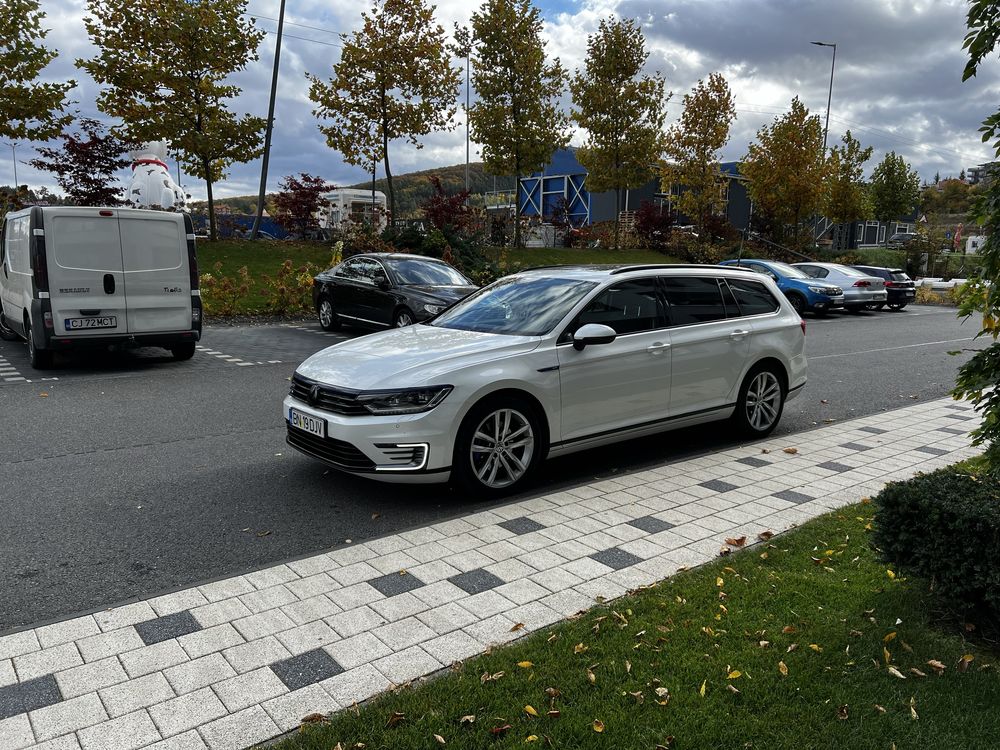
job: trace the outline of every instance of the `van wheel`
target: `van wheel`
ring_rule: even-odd
[[[38,370],[46,370],[52,368],[53,358],[53,353],[49,350],[38,349],[35,345],[32,327],[30,321],[26,319],[25,323],[26,329],[27,343],[29,354],[29,361],[32,368]]]
[[[747,437],[754,438],[764,437],[771,433],[777,425],[782,412],[786,394],[783,380],[775,369],[766,365],[753,368],[746,377],[740,389],[736,410],[733,416],[733,420],[738,430]]]
[[[6,319],[1,310],[0,312],[0,339],[7,341],[15,341],[20,339],[20,336],[11,328],[7,324]]]
[[[341,329],[341,323],[333,306],[332,300],[328,296],[324,295],[319,300],[317,307],[317,312],[320,325],[323,331],[335,331]]]
[[[489,399],[476,405],[465,418],[458,432],[453,459],[453,474],[460,485],[477,497],[496,497],[514,492],[524,485],[539,463],[544,452],[543,435],[535,409],[527,402],[514,396]]]
[[[172,354],[174,359],[180,361],[188,360],[192,358],[196,350],[196,346],[194,342],[190,342],[177,345],[170,348]]]

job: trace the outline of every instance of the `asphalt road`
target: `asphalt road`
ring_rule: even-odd
[[[42,381],[29,369],[23,344],[0,343],[0,632],[220,577],[477,510],[487,506],[447,487],[386,485],[342,475],[296,453],[285,445],[280,403],[297,362],[337,339],[309,325],[206,329],[202,350],[188,363],[175,363],[158,351],[61,362]],[[869,414],[876,424],[891,417],[891,409],[947,395],[958,365],[970,355],[950,356],[947,351],[984,345],[973,341],[979,322],[961,323],[950,309],[914,306],[904,311],[808,319],[809,382],[801,397],[789,402],[777,433],[794,446],[795,433],[836,421]],[[725,446],[731,441],[724,423],[639,440],[549,462],[527,496]]]

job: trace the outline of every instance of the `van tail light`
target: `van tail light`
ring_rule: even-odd
[[[49,291],[49,286],[47,267],[47,260],[44,245],[40,237],[38,241],[32,262],[34,283],[37,291]]]
[[[859,280],[853,283],[853,287],[867,287],[872,286],[870,282],[866,280]]]
[[[807,325],[805,320],[800,318],[800,326],[803,336],[805,336],[806,335]]]

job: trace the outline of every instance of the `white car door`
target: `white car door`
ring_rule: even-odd
[[[561,336],[557,349],[560,371],[562,440],[567,441],[665,418],[668,414],[671,370],[670,337],[666,328],[663,301],[654,277],[622,281],[604,290],[593,299]],[[580,352],[572,343],[572,332],[589,322],[609,325],[618,335],[614,342],[587,346]]]
[[[738,309],[728,287],[720,287],[719,279],[708,276],[674,276],[661,278],[668,307],[672,361],[670,408],[671,417],[714,410],[735,402],[741,373],[748,353],[751,336],[751,327],[738,317]],[[727,315],[727,303],[732,308]]]

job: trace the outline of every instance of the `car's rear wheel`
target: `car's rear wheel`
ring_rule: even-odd
[[[51,368],[53,363],[53,353],[49,350],[36,348],[31,322],[26,317],[25,321],[27,346],[29,353],[29,362],[32,368],[38,370],[46,370]]]
[[[335,331],[340,329],[341,325],[339,318],[334,308],[332,300],[327,296],[323,295],[319,300],[317,307],[317,312],[320,325],[324,331]]]
[[[10,328],[1,310],[0,313],[0,339],[7,341],[16,341],[21,337],[11,328]]]
[[[510,493],[523,486],[536,467],[543,453],[543,437],[539,421],[534,408],[522,399],[512,396],[487,400],[474,407],[466,417],[458,433],[453,460],[453,471],[456,479],[464,488],[482,496],[496,496]]]
[[[907,303],[889,303],[888,306],[890,310],[896,311],[900,311],[904,309],[907,305]],[[881,309],[881,304],[880,307]]]
[[[412,325],[416,322],[413,312],[409,308],[403,307],[395,312],[393,320],[393,326],[398,328],[405,327]]]
[[[196,350],[196,345],[193,341],[189,343],[182,343],[169,348],[174,359],[179,361],[190,360],[193,356]]]
[[[753,368],[745,379],[740,389],[737,406],[733,419],[738,429],[745,435],[752,438],[764,437],[772,432],[780,420],[786,395],[786,386],[780,373],[771,366],[765,365]]]

